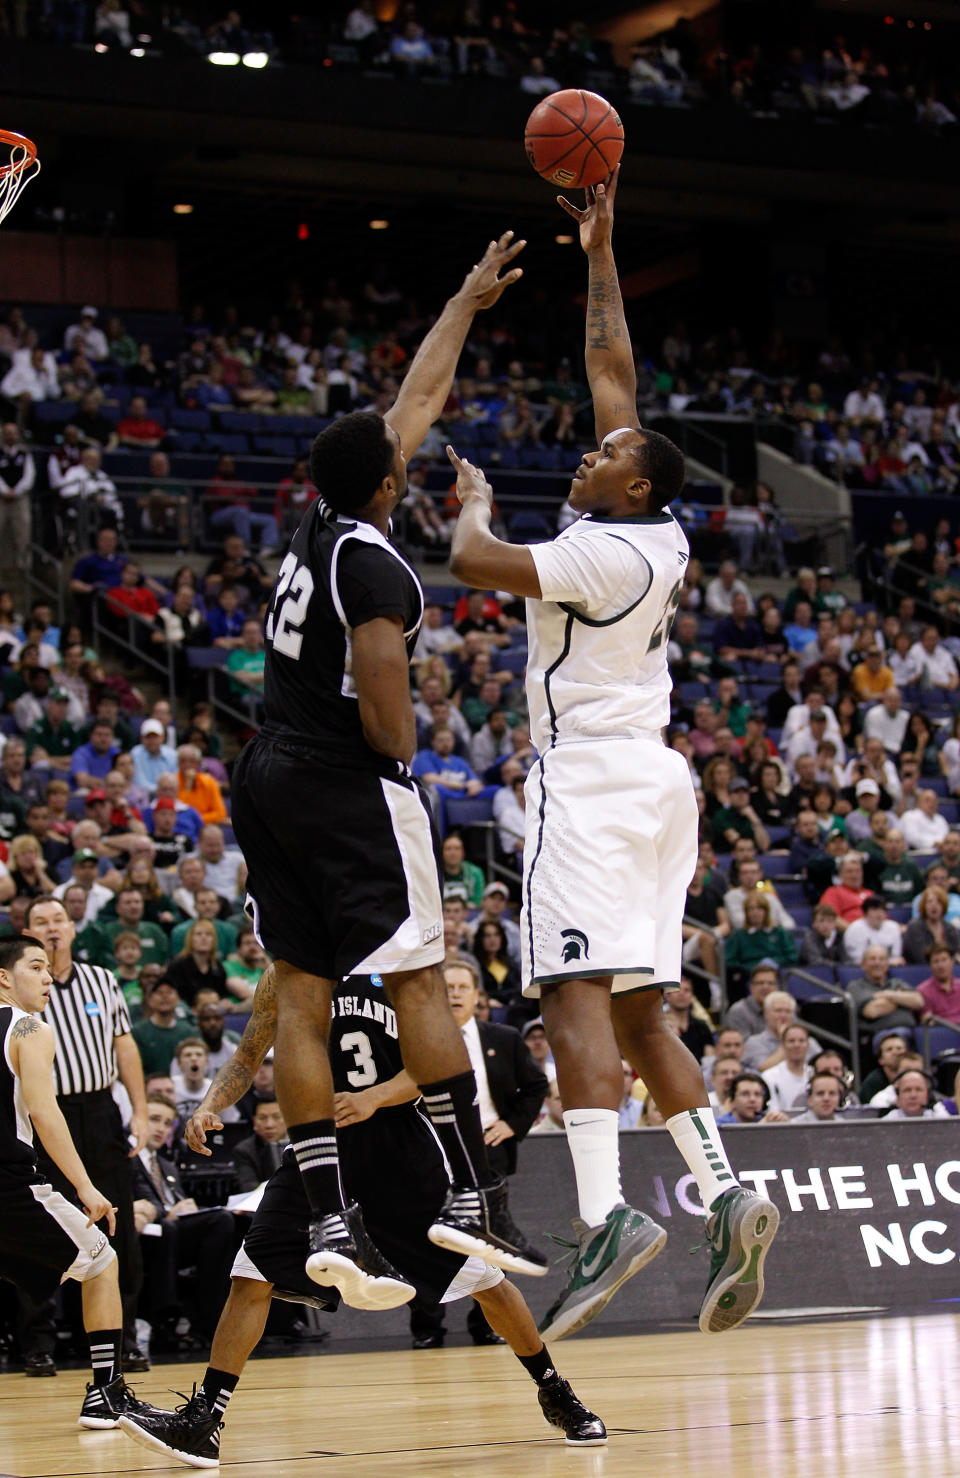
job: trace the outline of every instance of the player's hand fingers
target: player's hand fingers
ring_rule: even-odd
[[[616,193],[619,182],[621,165],[618,163],[611,172],[606,182],[606,190],[608,203],[608,207],[612,206]]]
[[[463,469],[464,463],[455,451],[451,444],[445,446],[446,453],[451,463],[458,472]]]
[[[564,211],[580,224],[588,213],[577,207],[563,196],[557,196],[557,202]]]
[[[520,252],[524,249],[527,243],[525,239],[520,239],[511,243],[500,247],[498,254],[501,265],[512,260]]]
[[[106,1214],[108,1233],[111,1237],[115,1235],[116,1227],[116,1214],[117,1208],[109,1205],[105,1214]]]

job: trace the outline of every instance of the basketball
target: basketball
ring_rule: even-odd
[[[590,187],[604,181],[619,162],[623,151],[624,133],[622,122],[614,107],[600,95],[580,89],[566,89],[547,95],[533,110],[526,124],[525,145],[527,156],[535,171],[551,184],[564,188]]]

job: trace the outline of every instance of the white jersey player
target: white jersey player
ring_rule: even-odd
[[[550,543],[523,547],[502,543],[490,533],[492,491],[482,472],[451,453],[462,509],[451,549],[451,569],[465,584],[526,595],[530,645],[527,686],[532,735],[539,757],[527,780],[522,921],[525,995],[537,997],[556,1065],[582,1220],[568,1284],[541,1326],[553,1339],[584,1327],[625,1281],[661,1251],[667,1233],[622,1201],[617,1112],[622,1093],[621,1051],[641,1075],[699,1186],[713,1256],[699,1324],[706,1333],[733,1328],[749,1316],[763,1293],[763,1260],[780,1218],[774,1203],[739,1187],[718,1133],[698,1063],[664,1023],[662,993],[680,981],[683,910],[697,855],[698,811],[686,762],[662,743],[671,687],[666,648],[690,551],[669,507],[684,486],[684,457],[670,439],[639,427],[635,375],[611,243],[616,171],[607,185],[588,192],[585,210],[560,202],[577,220],[589,264],[586,365],[594,407],[599,450],[585,454],[572,482],[568,503],[581,518]]]

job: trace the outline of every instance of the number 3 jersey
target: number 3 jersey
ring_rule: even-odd
[[[268,609],[265,627],[264,726],[268,735],[307,744],[327,754],[332,761],[396,772],[396,764],[370,750],[363,733],[352,672],[352,645],[354,628],[379,617],[400,617],[408,656],[412,656],[423,613],[423,593],[418,577],[385,536],[368,523],[332,516],[320,499],[308,508],[281,566]]]
[[[526,601],[529,647],[526,686],[533,743],[541,754],[559,740],[624,737],[660,730],[669,720],[672,683],[667,664],[667,643],[689,557],[689,542],[672,513],[622,519],[585,515],[550,542],[531,546],[543,598]]]

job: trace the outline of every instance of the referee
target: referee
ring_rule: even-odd
[[[124,1369],[149,1369],[135,1342],[135,1308],[142,1278],[141,1254],[133,1220],[131,1159],[145,1143],[147,1110],[142,1067],[125,1001],[111,971],[72,960],[75,927],[60,900],[39,897],[29,904],[24,928],[45,947],[54,984],[43,1017],[52,1027],[56,1038],[54,1068],[58,1101],[79,1154],[92,1180],[117,1209],[114,1245],[119,1261],[119,1283],[124,1313]],[[43,1319],[37,1317],[24,1333],[25,1357],[28,1373],[56,1374],[49,1349],[43,1353]],[[130,1146],[111,1089],[119,1077],[133,1107],[130,1128],[136,1143]],[[41,1158],[41,1166],[54,1188],[73,1200],[73,1191],[54,1164]]]

